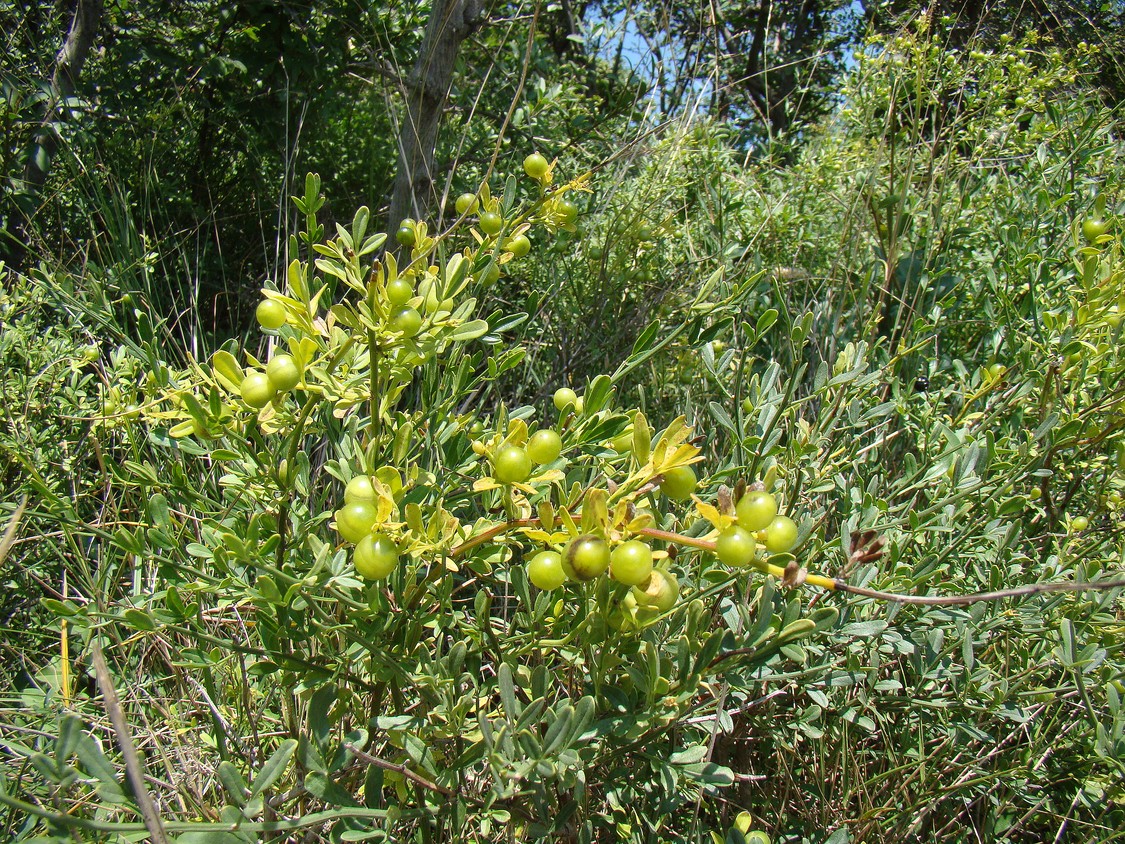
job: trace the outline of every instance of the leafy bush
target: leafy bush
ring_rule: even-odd
[[[305,223],[281,288],[262,291],[259,346],[228,343],[203,360],[163,347],[166,327],[128,313],[137,336],[106,357],[96,440],[107,459],[96,518],[48,495],[72,590],[44,601],[81,651],[103,642],[129,710],[167,727],[134,725],[148,785],[128,790],[92,685],[108,682],[45,655],[4,718],[6,830],[16,839],[143,836],[142,795],[150,791],[176,840],[250,841],[289,834],[343,840],[747,840],[753,826],[788,841],[901,840],[1109,840],[1124,823],[1120,774],[1125,746],[1120,589],[1105,589],[1121,566],[1118,527],[1125,488],[1120,346],[1122,252],[1115,228],[1121,165],[1105,117],[1078,93],[1063,106],[1043,94],[1080,82],[1067,62],[1031,42],[951,60],[924,30],[873,46],[859,64],[839,122],[822,130],[793,168],[741,167],[712,126],[669,133],[646,164],[619,163],[616,192],[581,177],[555,187],[555,170],[483,191],[462,225],[440,235],[412,221],[389,250],[364,208],[326,237],[319,180],[310,176],[294,207]],[[1068,590],[1039,592],[1042,581],[1072,582]]]

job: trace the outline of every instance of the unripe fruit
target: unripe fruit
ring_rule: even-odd
[[[723,564],[734,567],[746,567],[752,562],[757,552],[757,542],[751,532],[740,526],[736,525],[728,528],[721,533],[716,542],[716,555]]]
[[[544,465],[555,461],[561,453],[562,443],[560,435],[552,429],[541,429],[531,436],[526,449],[529,456],[533,463],[540,465]]]
[[[532,153],[525,158],[523,163],[524,169],[528,176],[538,179],[545,175],[549,168],[549,164],[546,158],[538,153]]]
[[[744,837],[745,844],[771,844],[771,840],[767,833],[759,830],[748,832]]]
[[[346,541],[354,544],[370,534],[378,518],[376,508],[369,502],[361,500],[347,503],[335,513],[337,530]]]
[[[266,374],[278,392],[286,392],[292,389],[300,382],[303,373],[293,357],[287,354],[281,353],[273,356],[266,367]]]
[[[457,197],[455,204],[456,211],[458,215],[462,215],[475,213],[479,206],[478,198],[473,193],[464,193]]]
[[[1089,519],[1084,516],[1078,516],[1071,520],[1070,526],[1073,532],[1078,532],[1086,530],[1089,526]]]
[[[422,323],[422,318],[419,312],[414,308],[407,306],[399,309],[392,315],[391,324],[392,329],[402,333],[405,338],[411,338],[415,336],[419,333]]]
[[[572,540],[564,550],[562,560],[563,569],[570,578],[576,581],[589,581],[604,573],[610,565],[610,552],[608,544],[604,539],[593,535],[583,535]]]
[[[613,579],[626,585],[633,586],[646,582],[653,571],[653,561],[652,550],[647,544],[638,540],[630,540],[616,547],[612,552],[610,558],[610,574]]]
[[[574,390],[565,387],[556,390],[553,396],[553,403],[557,410],[562,412],[568,407],[572,407],[576,405],[578,397]]]
[[[531,251],[531,243],[525,235],[521,234],[509,239],[504,247],[517,258],[526,256]]]
[[[790,551],[796,544],[798,536],[798,527],[793,520],[785,516],[777,516],[770,524],[766,531],[765,545],[770,554],[784,553]]]
[[[373,504],[376,501],[377,495],[371,480],[367,475],[360,475],[353,478],[347,483],[344,493],[344,499],[345,503],[365,502]]]
[[[614,438],[610,442],[610,447],[615,451],[619,453],[624,453],[632,451],[633,445],[633,429],[629,428]]]
[[[532,460],[524,449],[513,445],[509,445],[502,448],[494,454],[492,459],[493,469],[493,477],[502,484],[524,483],[530,476],[532,468]]]
[[[274,385],[264,372],[252,372],[244,378],[240,386],[240,394],[244,401],[253,408],[262,408],[276,396],[276,390]]]
[[[778,507],[776,499],[772,494],[764,491],[749,491],[736,503],[736,515],[740,526],[751,532],[766,528],[778,514]]]
[[[494,212],[486,211],[479,216],[479,225],[482,231],[488,235],[495,235],[499,233],[503,226],[503,220],[501,216]]]
[[[498,264],[492,260],[487,266],[480,276],[480,281],[486,286],[490,286],[496,283],[500,277],[500,272]]]
[[[256,317],[261,327],[271,330],[280,329],[286,322],[287,312],[285,306],[271,299],[266,299],[259,303],[256,309]]]
[[[396,306],[402,306],[413,297],[414,293],[413,287],[407,279],[403,278],[397,278],[388,282],[386,288],[387,298],[391,305]]]
[[[1099,218],[1089,218],[1084,221],[1082,227],[1084,236],[1088,242],[1092,243],[1096,241],[1098,237],[1106,233],[1108,229],[1108,224],[1103,220]]]
[[[576,206],[567,200],[563,199],[557,201],[556,210],[563,224],[566,225],[572,224],[576,221],[578,214],[578,210]]]
[[[542,551],[533,557],[527,564],[527,572],[529,580],[538,588],[545,591],[551,591],[562,586],[566,579],[566,575],[563,569],[561,555],[553,551]]]
[[[416,235],[412,227],[405,222],[396,232],[396,239],[399,244],[405,247],[413,247],[416,242]]]
[[[640,607],[661,612],[666,612],[674,606],[678,597],[679,587],[676,577],[664,569],[654,569],[646,582],[633,588],[632,592]]]
[[[397,566],[399,558],[397,546],[389,537],[381,533],[364,535],[359,541],[353,553],[353,560],[357,573],[369,580],[382,580],[391,574]]]
[[[660,484],[660,490],[670,499],[680,501],[688,500],[697,486],[697,479],[693,469],[689,466],[681,466],[663,472],[663,479]]]

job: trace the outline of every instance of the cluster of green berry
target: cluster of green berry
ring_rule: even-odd
[[[281,394],[289,392],[300,384],[304,376],[303,366],[290,354],[279,352],[273,355],[266,365],[264,371],[252,371],[244,376],[240,384],[239,393],[246,404],[255,409],[263,408]],[[286,309],[281,303],[270,299],[265,299],[257,305],[256,316],[259,323],[265,330],[279,330],[287,321]]]
[[[749,566],[762,555],[788,553],[796,544],[798,537],[798,525],[789,517],[778,514],[778,504],[774,495],[763,490],[751,490],[744,494],[735,505],[735,523],[721,532],[716,542],[716,555],[721,562],[728,566],[741,568]]]
[[[596,532],[572,530],[569,538],[533,555],[526,564],[527,577],[533,585],[544,591],[558,590],[568,582],[583,584],[604,576],[628,588],[608,619],[618,630],[672,609],[679,597],[679,583],[674,573],[661,562],[667,553],[654,551],[645,538],[658,533],[675,542],[671,535],[646,530],[647,520],[631,521],[639,514],[634,510],[629,523],[613,525],[607,530]],[[792,551],[798,539],[798,525],[788,516],[780,515],[776,497],[763,489],[751,489],[725,516],[700,503],[702,509],[713,511],[718,535],[713,548],[720,562],[735,568],[768,565],[768,556]],[[675,501],[691,500],[699,482],[691,465],[677,465],[660,472],[651,480],[668,499]],[[493,454],[493,477],[501,483],[522,483],[528,479],[532,460],[520,450],[518,477],[497,459],[508,460],[510,446]],[[568,387],[556,391],[553,402],[560,412],[575,410],[582,400]],[[632,451],[634,434],[632,426],[608,443],[618,452]],[[551,457],[558,457],[559,451],[552,448]]]
[[[379,510],[379,493],[370,476],[360,474],[348,482],[345,488],[343,506],[335,512],[336,530],[344,540],[355,545],[353,553],[353,561],[357,574],[369,580],[383,580],[397,568],[399,560],[399,550],[395,541],[387,533],[374,530],[381,522]]]

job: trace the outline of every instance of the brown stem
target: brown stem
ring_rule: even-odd
[[[897,594],[850,585],[841,580],[834,580],[834,590],[896,603],[937,606],[948,606],[965,605],[987,601],[1001,600],[1014,597],[1024,597],[1041,593],[1099,591],[1125,587],[1125,580],[1084,583],[1040,583],[998,591],[949,596],[921,596]]]
[[[484,13],[480,0],[436,0],[429,16],[420,52],[407,83],[408,90],[405,114],[398,138],[399,160],[388,217],[388,231],[391,236],[405,217],[423,217],[434,196],[434,152],[443,109],[452,81],[457,54],[462,41],[483,21]]]

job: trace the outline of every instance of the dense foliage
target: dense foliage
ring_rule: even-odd
[[[164,4],[106,4],[104,48],[84,71],[95,91],[53,125],[63,139],[43,194],[19,179],[28,132],[44,118],[34,94],[67,17],[47,3],[6,29],[4,229],[16,264],[0,269],[0,557],[6,589],[0,720],[0,827],[10,840],[331,841],[1112,841],[1125,826],[1125,661],[1120,580],[1125,489],[1124,295],[1119,216],[1125,162],[1096,44],[1061,42],[924,15],[869,37],[844,61],[841,4],[747,4],[727,10],[721,39],[700,37],[693,10],[598,6],[488,9],[491,23],[464,42],[436,154],[445,178],[430,215],[384,234],[379,215],[392,179],[399,85],[420,46],[428,7],[200,3],[168,12]],[[778,125],[730,58],[758,25],[785,29],[756,60],[794,64]],[[631,72],[613,52],[637,33],[670,49],[666,77]],[[689,104],[708,78],[730,95],[703,116]],[[798,37],[799,14],[827,16]]]

